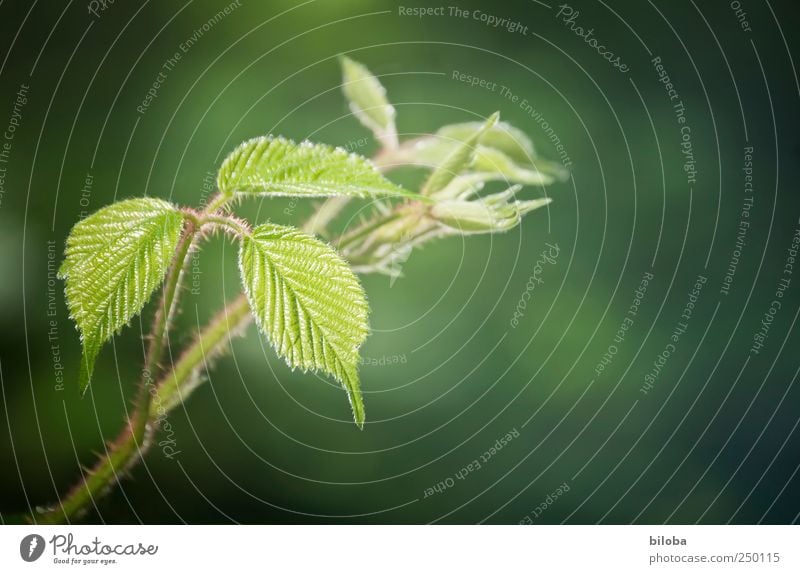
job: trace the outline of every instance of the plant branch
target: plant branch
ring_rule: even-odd
[[[213,318],[203,329],[199,330],[193,342],[184,352],[169,372],[157,384],[158,391],[151,405],[150,416],[153,419],[163,418],[165,414],[183,402],[202,381],[199,372],[203,367],[208,369],[212,360],[222,352],[224,346],[237,331],[241,332],[252,319],[248,302],[244,294],[240,294]]]
[[[232,198],[218,192],[202,211],[187,208],[183,209],[186,222],[183,234],[163,287],[161,299],[154,318],[138,393],[128,423],[116,439],[108,444],[104,455],[63,498],[60,503],[45,511],[29,517],[30,522],[47,523],[68,522],[110,489],[113,484],[144,455],[155,432],[170,411],[184,402],[203,381],[202,369],[208,370],[212,361],[223,352],[233,336],[244,329],[252,318],[248,301],[243,294],[231,301],[204,327],[167,372],[160,374],[160,364],[171,322],[177,306],[179,287],[192,246],[206,228],[222,230],[237,237],[244,237],[251,233],[250,224],[224,211]],[[380,271],[383,259],[392,255],[389,250],[402,243],[418,244],[430,229],[416,225],[424,211],[423,205],[431,201],[424,197],[414,197],[416,201],[400,203],[376,215],[356,228],[330,241],[355,263],[354,270],[362,274]],[[351,200],[345,197],[333,197],[325,201],[302,227],[307,233],[320,234]],[[384,172],[409,163],[398,148],[395,134],[374,159],[379,170]]]
[[[187,225],[178,247],[176,255],[166,279],[160,304],[157,309],[155,316],[140,387],[140,398],[136,405],[137,423],[134,427],[134,434],[143,434],[147,423],[150,402],[152,395],[148,387],[153,384],[153,378],[157,375],[159,363],[163,355],[165,340],[177,307],[179,285],[183,276],[188,254],[195,237],[196,229],[194,223],[190,221]]]
[[[167,372],[155,383],[167,333],[177,305],[179,286],[190,249],[200,230],[209,224],[240,236],[250,233],[249,225],[232,216],[220,214],[219,209],[226,201],[215,201],[201,213],[186,211],[187,226],[165,283],[161,299],[154,321],[138,396],[129,422],[119,436],[107,446],[106,453],[91,470],[86,471],[81,482],[72,488],[59,504],[28,519],[40,523],[57,523],[68,522],[111,487],[146,451],[157,423],[164,420],[166,414],[180,404],[202,383],[201,370],[209,367],[211,361],[222,353],[235,333],[244,329],[252,318],[246,297],[242,294],[232,301],[198,332],[194,340]],[[370,233],[394,221],[402,215],[399,205],[393,211],[339,239],[341,243],[353,248],[370,237]],[[314,229],[314,215],[303,227]],[[374,272],[374,268],[363,268],[362,273]],[[336,207],[341,208],[345,202],[341,202]],[[339,211],[333,208],[333,215]]]
[[[221,193],[217,193],[217,195],[212,198],[207,205],[204,211],[205,214],[209,214],[214,213],[220,210],[227,204],[230,199],[229,197]]]
[[[203,215],[199,220],[200,226],[210,225],[232,233],[240,238],[251,234],[250,226],[244,221],[233,216],[212,214]]]

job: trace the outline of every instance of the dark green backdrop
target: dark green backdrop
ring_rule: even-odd
[[[180,454],[170,461],[156,448],[85,520],[111,522],[246,522],[653,523],[788,523],[799,519],[798,334],[800,271],[784,272],[799,225],[797,128],[800,89],[791,56],[799,20],[792,1],[581,1],[562,8],[548,1],[453,2],[471,15],[452,17],[447,4],[404,3],[401,7],[445,7],[445,16],[406,17],[395,2],[312,0],[304,3],[243,1],[212,26],[202,28],[227,2],[117,2],[92,16],[83,2],[0,2],[0,129],[17,118],[0,196],[0,363],[2,374],[0,512],[14,513],[53,502],[121,427],[143,356],[139,319],[101,353],[91,394],[80,400],[75,385],[80,343],[64,307],[62,284],[50,280],[70,227],[81,215],[121,198],[146,194],[191,204],[201,200],[204,178],[239,140],[269,132],[375,151],[366,131],[351,117],[341,94],[337,55],[345,52],[380,75],[397,107],[400,133],[428,132],[447,122],[472,120],[495,111],[533,136],[542,156],[559,159],[550,134],[559,139],[570,159],[572,179],[546,190],[556,199],[549,210],[535,212],[510,234],[441,241],[411,255],[396,283],[380,276],[365,277],[373,328],[361,370],[369,421],[362,433],[353,424],[341,389],[315,376],[291,373],[251,328],[190,400],[170,416]],[[218,237],[201,253],[199,293],[187,293],[174,346],[238,289],[234,249]],[[300,222],[312,205],[274,200],[242,207],[253,218]],[[510,322],[546,243],[559,245],[555,263],[545,265],[517,327]],[[169,72],[144,114],[137,110],[166,60],[194,35],[196,41]],[[653,275],[630,328],[614,341],[644,275]],[[603,59],[576,26],[617,55],[627,72]],[[696,176],[686,173],[681,127],[687,126]],[[700,275],[707,278],[687,323],[681,316]],[[517,31],[488,25],[475,10],[520,24]],[[453,79],[454,71],[498,84],[493,91]],[[652,60],[658,56],[678,94],[672,101]],[[745,153],[752,146],[752,191],[745,189]],[[768,333],[760,351],[752,345],[772,307]],[[510,431],[513,438],[482,462],[480,456]],[[671,334],[684,321],[687,329],[670,348]],[[684,104],[686,124],[679,124],[673,105]],[[746,230],[740,233],[743,205],[750,206]],[[59,384],[54,346],[63,367],[63,389]],[[780,279],[790,279],[782,298],[776,297]]]

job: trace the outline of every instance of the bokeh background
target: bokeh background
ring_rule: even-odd
[[[381,276],[363,277],[373,312],[362,372],[368,419],[364,432],[354,427],[342,389],[318,377],[290,371],[251,327],[186,403],[169,416],[179,454],[171,461],[157,448],[83,518],[108,523],[476,523],[791,523],[800,513],[798,339],[800,271],[784,272],[800,222],[798,147],[797,9],[791,1],[574,1],[565,9],[549,1],[423,3],[355,0],[243,1],[199,37],[195,33],[228,2],[114,2],[94,16],[82,2],[0,2],[0,128],[20,112],[0,195],[0,368],[2,372],[0,511],[4,517],[54,502],[124,424],[142,358],[142,336],[151,308],[102,351],[91,393],[81,400],[75,387],[80,342],[63,303],[63,285],[52,279],[69,229],[82,215],[121,198],[147,194],[190,205],[202,201],[204,180],[237,142],[266,132],[348,146],[368,156],[377,150],[367,131],[351,116],[341,93],[337,54],[349,54],[380,76],[397,108],[401,134],[429,133],[443,124],[485,117],[494,111],[532,136],[542,157],[560,159],[542,121],[558,136],[572,162],[570,180],[547,188],[556,201],[508,234],[445,240],[413,253],[396,282]],[[200,289],[187,293],[171,345],[175,351],[238,289],[234,248],[217,237],[200,254]],[[697,175],[689,183],[675,110],[651,60],[660,57],[685,107]],[[315,204],[274,200],[242,205],[240,212],[261,221],[302,222]],[[677,325],[697,277],[707,278],[685,330],[648,393],[641,391]],[[546,243],[559,245],[557,262],[546,266],[516,329],[509,323]],[[602,372],[597,372],[646,272],[653,274],[635,320]],[[165,62],[193,35],[197,40],[168,74],[146,113],[136,111]],[[630,68],[624,73],[604,60],[572,27],[589,29]],[[751,350],[783,278],[789,280],[759,353]],[[729,292],[722,290],[737,244],[743,204],[753,200]],[[518,435],[471,472],[461,471],[508,433]],[[474,10],[526,26],[524,32],[489,26]],[[473,87],[452,78],[455,70],[499,85],[495,90]],[[401,16],[400,7],[442,7],[445,16]],[[744,149],[752,145],[752,193],[745,190]],[[472,11],[466,18],[451,16],[449,5]],[[519,104],[526,99],[542,117],[538,120]],[[580,13],[565,23],[567,9]]]

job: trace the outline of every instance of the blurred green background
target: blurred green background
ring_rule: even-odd
[[[381,276],[364,276],[373,326],[361,371],[369,422],[362,433],[352,424],[345,395],[337,386],[316,376],[291,372],[252,328],[214,368],[207,383],[169,417],[180,454],[172,461],[157,448],[84,518],[96,522],[403,523],[794,522],[800,510],[797,355],[800,275],[783,272],[798,222],[798,84],[790,54],[800,20],[792,1],[742,2],[747,31],[730,3],[576,1],[565,7],[536,1],[424,3],[372,1],[242,2],[200,36],[196,34],[227,2],[117,2],[92,16],[84,3],[0,3],[0,128],[20,111],[0,198],[0,361],[3,408],[0,412],[0,513],[14,513],[54,502],[121,427],[135,387],[150,308],[101,353],[91,393],[81,400],[75,387],[80,345],[53,274],[70,227],[82,216],[117,199],[146,194],[195,205],[203,196],[203,180],[238,142],[266,132],[348,146],[368,156],[377,149],[342,99],[337,54],[347,53],[380,76],[398,110],[398,129],[408,136],[501,111],[502,117],[530,134],[544,158],[560,159],[542,121],[557,135],[572,162],[570,180],[545,190],[556,199],[549,209],[535,212],[510,234],[445,240],[413,253],[396,282]],[[200,292],[187,292],[172,343],[174,353],[238,287],[234,247],[218,236],[200,254]],[[260,221],[300,222],[312,212],[314,202],[273,200],[243,205],[239,212]],[[689,183],[674,106],[651,60],[659,56],[685,107],[697,175]],[[641,390],[678,323],[699,274],[707,278],[687,326],[648,393]],[[744,148],[753,147],[753,201],[729,293],[721,293],[737,242],[744,199]],[[545,268],[516,329],[511,319],[546,243],[559,245],[559,258]],[[136,111],[165,62],[192,36],[197,40],[172,69],[145,114]],[[750,350],[782,278],[790,281],[758,355]],[[614,340],[645,273],[654,275],[623,342]],[[610,66],[576,26],[619,56],[629,72]],[[519,435],[467,473],[460,472],[511,431]],[[499,85],[492,91],[452,79],[456,71]],[[399,8],[441,6],[446,15],[406,16]],[[488,25],[481,13],[521,24],[523,31]],[[595,372],[611,345],[616,345],[609,365]],[[63,365],[63,389],[59,383],[53,347]],[[542,115],[539,122],[520,104],[524,99]],[[449,6],[470,10],[469,17],[451,16]]]

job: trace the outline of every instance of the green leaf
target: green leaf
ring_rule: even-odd
[[[507,155],[513,161],[521,165],[528,165],[537,158],[533,143],[527,135],[517,128],[505,122],[499,122],[489,129],[485,130],[479,141],[481,145],[501,151]],[[471,134],[482,127],[482,122],[465,122],[467,123],[454,124],[442,127],[437,131],[436,135],[442,142],[451,142],[445,145],[453,146],[455,142],[464,141],[469,138]]]
[[[521,183],[531,185],[547,185],[556,180],[564,180],[568,178],[568,172],[559,164],[538,158],[531,141],[522,131],[504,122],[499,123],[485,130],[476,143],[475,157],[469,167],[470,172],[480,174],[483,181],[504,180],[510,183]],[[466,122],[442,127],[435,134],[407,142],[394,154],[398,161],[437,168],[450,155],[485,125],[479,122]]]
[[[79,377],[79,387],[84,393],[90,382],[95,361],[103,344],[139,313],[154,291],[162,282],[179,243],[184,217],[172,204],[152,197],[121,201],[101,209],[75,225],[67,240],[66,257],[58,276],[66,281],[66,298],[71,317],[76,323],[81,335],[83,351]]]
[[[438,191],[429,195],[437,200],[453,198],[465,198],[478,193],[488,181],[501,181],[509,184],[546,185],[555,182],[554,172],[561,174],[556,166],[542,160],[536,160],[536,164],[529,167],[524,167],[514,162],[503,152],[493,148],[478,144],[475,148],[470,169],[453,178],[448,184]],[[540,166],[548,170],[543,171]]]
[[[491,176],[484,173],[467,173],[458,176],[442,189],[434,194],[437,202],[446,199],[467,199],[476,195],[484,188],[486,182],[491,181]]]
[[[369,160],[341,149],[322,144],[313,144],[307,141],[299,144],[285,138],[268,136],[253,139],[241,144],[224,160],[218,175],[218,186],[221,192],[230,198],[235,194],[256,195],[322,197],[342,196],[364,198],[387,196],[419,197],[388,181]]]
[[[394,154],[404,161],[433,166],[439,165],[453,150],[483,127],[484,122],[466,122],[443,126],[434,134],[414,139],[404,143]],[[525,167],[538,158],[532,142],[524,132],[505,122],[498,122],[493,126],[485,130],[478,143],[484,146],[502,151],[515,162]]]
[[[363,65],[345,56],[340,56],[343,79],[343,91],[349,103],[351,111],[362,124],[373,132],[378,140],[382,142],[385,147],[397,147],[397,134],[394,120],[395,116],[395,109],[387,100],[385,89],[378,79]]]
[[[517,164],[507,155],[503,151],[482,145],[478,145],[472,167],[473,172],[486,174],[487,179],[506,181],[510,183],[520,183],[530,185],[547,185],[555,181],[551,175],[540,170],[534,164],[527,168]]]
[[[243,237],[240,250],[239,264],[243,286],[258,325],[276,351],[291,367],[328,373],[341,383],[347,391],[356,424],[363,428],[364,408],[358,379],[359,348],[368,334],[368,307],[364,292],[358,280],[345,261],[328,245],[294,228],[265,223],[255,228],[251,234]]]
[[[477,149],[477,143],[485,132],[495,126],[499,118],[499,112],[494,112],[485,123],[479,125],[471,134],[458,144],[454,148],[434,170],[423,187],[423,193],[427,195],[433,194],[444,188],[458,175],[470,167],[474,160]]]

